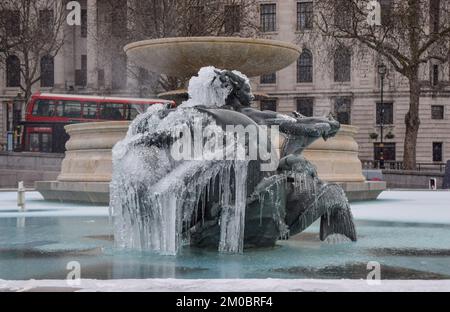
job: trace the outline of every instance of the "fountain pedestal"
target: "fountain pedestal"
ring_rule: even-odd
[[[70,125],[65,128],[70,137],[66,145],[66,156],[62,163],[61,172],[56,181],[36,182],[36,189],[43,195],[46,200],[73,202],[82,202],[94,204],[109,204],[109,184],[112,178],[112,148],[117,142],[125,137],[130,123],[126,121],[115,121],[111,122],[90,123]]]
[[[359,147],[355,139],[358,129],[357,127],[345,125],[341,125],[341,129],[335,137],[331,138],[326,142],[322,139],[315,142],[307,149],[302,153],[307,159],[316,166],[320,179],[324,181],[336,183],[342,187],[350,201],[365,200],[375,200],[386,187],[386,182],[366,181],[362,171],[362,164],[358,157],[359,151]]]

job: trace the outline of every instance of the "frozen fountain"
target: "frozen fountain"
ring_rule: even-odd
[[[179,77],[186,82],[204,66],[214,66],[218,68],[235,69],[250,77],[276,72],[296,61],[302,50],[295,44],[271,40],[229,37],[191,37],[189,38],[168,38],[142,41],[130,44],[124,48],[131,62],[156,73]],[[61,172],[56,181],[44,181],[36,182],[36,188],[46,200],[68,202],[79,202],[95,204],[109,204],[109,186],[112,176],[112,147],[120,140],[124,138],[128,130],[129,122],[115,122],[91,123],[70,125],[65,128],[71,139],[66,145],[67,151],[61,168]],[[325,181],[338,183],[345,191],[350,201],[374,199],[387,187],[384,182],[366,181],[362,173],[362,165],[358,157],[358,145],[355,139],[358,128],[344,125],[336,136],[326,141],[320,139],[315,142],[305,151],[304,156],[316,166],[320,178]],[[183,97],[187,98],[185,90],[173,90],[170,94]]]
[[[190,99],[175,109],[162,105],[154,105],[131,124],[127,136],[113,148],[113,180],[111,184],[111,204],[115,217],[115,240],[120,247],[154,251],[164,254],[175,255],[183,245],[218,248],[220,252],[239,253],[247,247],[260,247],[273,246],[278,239],[299,233],[321,218],[321,240],[344,238],[355,241],[356,235],[351,212],[345,193],[338,185],[324,183],[319,179],[315,168],[301,154],[305,148],[320,138],[327,139],[336,135],[341,125],[331,117],[309,118],[296,114],[289,116],[271,112],[262,112],[250,107],[253,96],[248,78],[239,72],[205,67],[200,70],[198,76],[191,79],[188,88]],[[241,136],[235,130],[244,128],[250,132]],[[281,134],[284,139],[282,145],[277,141]],[[252,154],[256,149],[261,153]]]

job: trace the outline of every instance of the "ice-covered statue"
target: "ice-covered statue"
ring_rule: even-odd
[[[219,70],[212,67],[200,69],[199,75],[191,79],[188,90],[190,98],[176,109],[155,104],[133,122],[125,139],[118,143],[113,150],[113,180],[111,184],[111,204],[115,217],[115,240],[120,247],[155,251],[165,254],[176,254],[182,245],[188,245],[217,249],[222,252],[240,253],[244,248],[273,246],[276,241],[301,232],[321,217],[320,239],[324,240],[340,238],[356,241],[356,233],[350,208],[344,192],[338,185],[325,183],[319,179],[315,167],[300,154],[304,149],[319,138],[327,139],[335,136],[341,125],[331,117],[317,118],[307,118],[295,112],[290,116],[268,111],[260,111],[250,107],[253,97],[248,78],[239,72]]]

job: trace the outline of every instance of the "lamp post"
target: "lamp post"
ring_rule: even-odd
[[[381,98],[380,107],[381,105],[380,114],[380,132],[381,136],[380,147],[380,169],[385,169],[384,148],[384,115],[385,111],[384,102],[384,81],[387,69],[385,65],[385,64],[382,63],[378,65],[378,74],[380,75],[381,85]]]

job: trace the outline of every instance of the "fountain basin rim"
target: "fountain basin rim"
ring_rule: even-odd
[[[148,47],[148,46],[175,43],[217,43],[240,43],[260,45],[277,46],[284,48],[291,49],[296,52],[300,53],[302,49],[296,45],[288,42],[276,40],[266,39],[253,38],[233,37],[216,37],[208,36],[206,37],[175,37],[171,38],[151,39],[139,41],[128,44],[124,46],[124,51],[127,52],[135,48],[138,48],[143,46]]]
[[[91,132],[94,130],[100,132],[108,132],[112,130],[121,130],[125,128],[128,129],[129,125],[130,125],[130,121],[107,121],[103,122],[93,122],[83,123],[68,125],[64,127],[66,131],[70,134],[70,133],[75,131],[79,133],[86,132]]]
[[[139,41],[127,45],[123,48],[129,59],[137,65],[156,73],[187,79],[196,75],[201,67],[212,66],[222,69],[237,70],[250,77],[256,77],[261,75],[278,71],[288,66],[296,61],[300,55],[302,50],[299,46],[287,42],[264,39],[233,37],[178,37],[174,38],[155,39]]]

